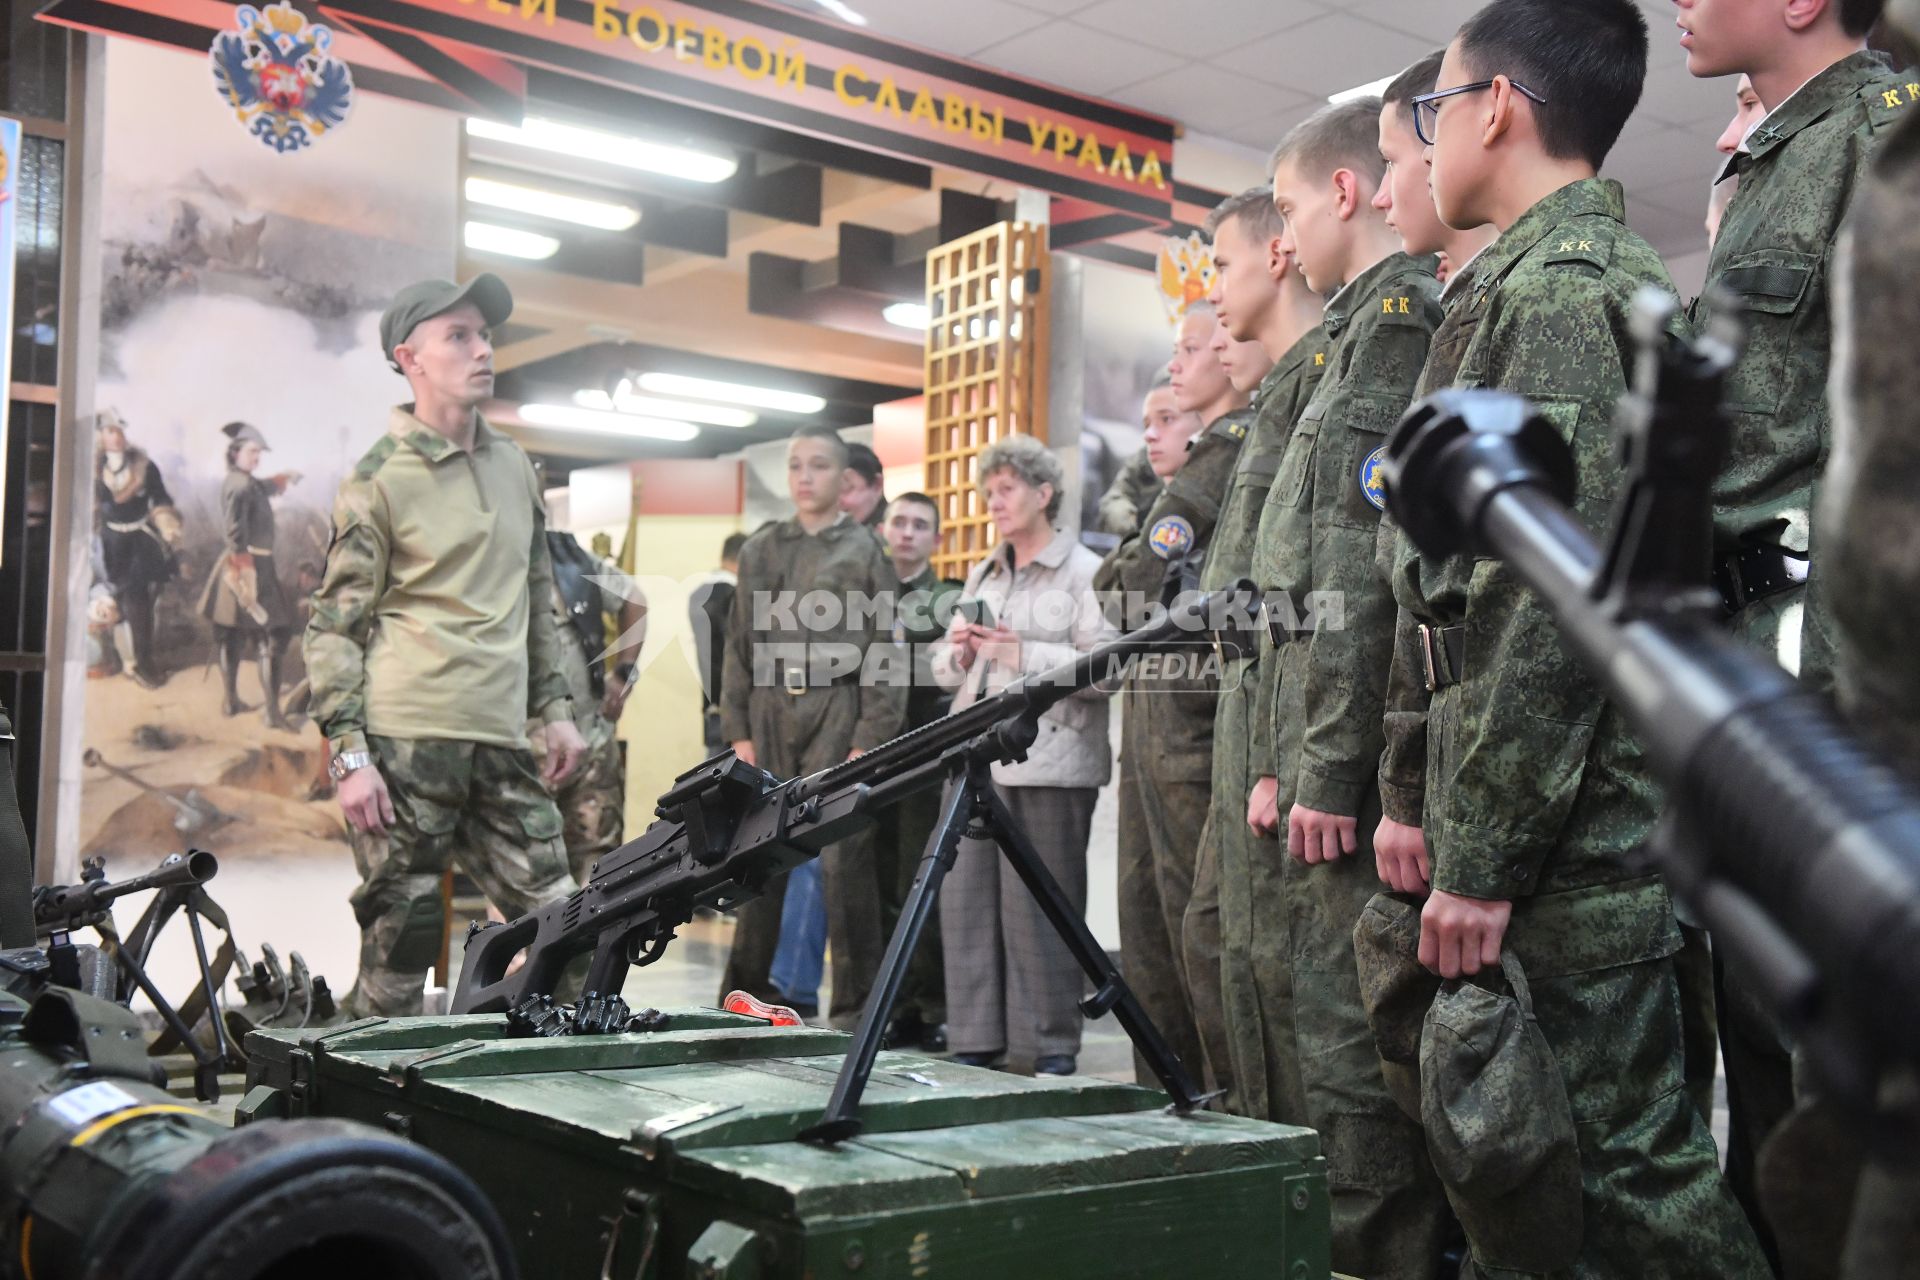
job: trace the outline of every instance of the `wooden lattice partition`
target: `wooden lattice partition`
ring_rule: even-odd
[[[976,486],[974,460],[991,442],[1016,433],[1047,440],[1049,260],[1045,227],[1008,221],[933,249],[927,258],[929,322],[925,363],[927,451],[925,488],[941,510],[942,537],[931,563],[939,576],[961,579],[993,548],[994,530]]]

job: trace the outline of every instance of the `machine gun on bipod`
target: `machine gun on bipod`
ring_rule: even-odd
[[[271,947],[263,944],[261,961],[250,964],[236,941],[226,912],[204,889],[219,869],[214,854],[192,850],[167,857],[154,871],[116,882],[107,881],[104,858],[87,859],[77,884],[35,887],[32,894],[35,929],[48,946],[0,953],[0,966],[19,978],[17,994],[29,998],[49,983],[129,1006],[137,992],[149,999],[163,1027],[149,1051],[156,1056],[183,1049],[193,1060],[196,1097],[217,1101],[219,1072],[244,1069],[246,1061],[240,1046],[247,1032],[264,1025],[299,1027],[333,1018],[335,1009],[324,978],[310,973],[296,951],[288,973]],[[194,987],[177,1007],[168,1000],[149,975],[148,964],[157,938],[176,914],[186,922],[198,971]],[[155,893],[131,931],[122,938],[113,919],[113,902],[145,890]],[[219,992],[237,964],[243,1008],[223,1009]],[[75,943],[73,933],[90,928],[100,936],[98,947]],[[210,954],[203,925],[211,925],[223,935],[218,950]]]
[[[812,776],[783,781],[724,752],[681,776],[657,804],[658,821],[639,837],[601,859],[581,891],[506,924],[476,924],[469,936],[453,1013],[506,1012],[518,1034],[557,1035],[625,1031],[632,1014],[619,995],[630,966],[653,963],[698,908],[729,909],[765,891],[777,877],[871,822],[880,810],[917,791],[950,784],[823,1121],[800,1136],[831,1143],[860,1132],[856,1109],[909,961],[963,836],[995,842],[1093,984],[1093,994],[1081,1003],[1088,1018],[1112,1012],[1181,1111],[1206,1101],[991,786],[990,766],[1025,759],[1046,709],[1093,686],[1114,687],[1132,658],[1202,636],[1254,632],[1260,605],[1252,584],[1244,583],[1167,611],[1157,622],[1092,650],[1055,670],[1024,678],[993,696]],[[590,951],[583,998],[569,1016],[551,996],[568,962]]]
[[[1633,327],[1641,350],[1634,393],[1623,402],[1618,424],[1629,477],[1603,548],[1573,513],[1574,465],[1566,440],[1526,399],[1495,391],[1447,391],[1414,406],[1388,439],[1385,474],[1388,508],[1425,555],[1498,556],[1552,608],[1565,646],[1599,679],[1640,740],[1670,799],[1649,850],[1671,889],[1703,922],[1720,950],[1794,1031],[1830,1097],[1859,1114],[1872,1114],[1881,1072],[1920,1059],[1920,793],[1862,746],[1814,693],[1724,629],[1718,593],[1711,589],[1712,483],[1726,456],[1731,427],[1720,407],[1722,384],[1738,353],[1740,334],[1723,321],[1689,344],[1663,337],[1672,300],[1651,292],[1637,301]]]

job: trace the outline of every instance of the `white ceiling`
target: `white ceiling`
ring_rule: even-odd
[[[1390,75],[1446,42],[1484,0],[1174,0],[848,0],[868,20],[874,32],[1176,119],[1189,128],[1262,153],[1334,92]],[[1652,34],[1652,69],[1643,99],[1606,169],[1628,186],[1631,223],[1669,258],[1705,251],[1701,221],[1715,158],[1713,143],[1733,113],[1732,81],[1695,81],[1686,72],[1669,0],[1636,0],[1647,14]]]

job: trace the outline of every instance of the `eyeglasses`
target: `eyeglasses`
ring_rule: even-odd
[[[1485,90],[1494,86],[1493,79],[1416,96],[1411,99],[1416,133],[1421,143],[1427,146],[1435,145],[1434,136],[1440,101],[1458,95]],[[1516,81],[1508,80],[1513,89],[1538,104],[1545,105],[1548,99]]]

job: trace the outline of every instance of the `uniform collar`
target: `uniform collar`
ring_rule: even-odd
[[[797,516],[791,517],[779,523],[776,530],[779,536],[790,539],[812,536],[824,536],[852,524],[852,518],[844,511],[839,511],[835,520],[814,534],[810,534],[799,522]]]
[[[450,456],[464,452],[459,446],[415,416],[411,404],[394,407],[390,414],[389,433],[412,447],[430,461],[438,463]],[[506,438],[492,427],[477,412],[473,452],[478,453]]]
[[[1486,245],[1477,251],[1465,262],[1457,265],[1442,288],[1440,299],[1443,305],[1449,304],[1456,296],[1464,294],[1469,289],[1478,267],[1490,245]]]
[[[1335,336],[1344,329],[1360,299],[1369,298],[1383,281],[1400,272],[1418,266],[1422,261],[1432,265],[1433,259],[1417,259],[1403,252],[1395,252],[1363,271],[1339,290],[1325,305],[1323,326],[1328,336]]]
[[[1541,199],[1473,260],[1477,292],[1502,280],[1509,270],[1527,253],[1564,222],[1577,217],[1597,215],[1625,223],[1624,189],[1618,181],[1596,178],[1575,181]]]
[[[1290,378],[1317,355],[1323,357],[1327,334],[1324,325],[1316,325],[1304,334],[1282,355],[1255,391],[1253,397],[1253,406],[1257,409],[1262,399]]]
[[[1883,56],[1870,50],[1859,51],[1830,65],[1791,94],[1747,134],[1739,151],[1730,157],[1721,174],[1721,180],[1738,171],[1742,154],[1757,159],[1779,148],[1803,130],[1819,122],[1840,105],[1855,97],[1864,86],[1888,74],[1893,68]]]
[[[915,576],[902,582],[902,590],[911,591],[926,589],[932,587],[937,581],[930,562]]]

